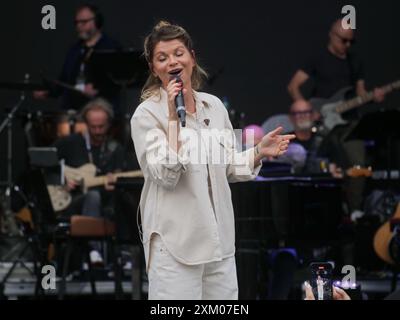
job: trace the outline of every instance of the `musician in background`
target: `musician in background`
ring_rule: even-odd
[[[357,57],[348,51],[355,40],[353,29],[344,29],[342,26],[342,20],[338,19],[332,26],[329,33],[329,41],[327,47],[308,60],[294,75],[290,81],[288,88],[289,93],[293,100],[304,100],[305,98],[301,92],[301,87],[310,77],[315,81],[311,95],[312,97],[329,98],[334,95],[337,91],[346,87],[353,87],[357,95],[363,95],[367,93],[365,85],[363,65]],[[374,88],[374,100],[381,103],[384,100],[385,92],[380,88]]]
[[[367,93],[364,77],[364,73],[362,65],[355,55],[350,53],[349,50],[355,39],[353,29],[343,29],[341,19],[334,22],[329,32],[329,41],[327,46],[314,57],[311,57],[307,63],[297,71],[289,82],[288,89],[290,95],[294,101],[306,100],[301,91],[301,87],[305,82],[311,78],[314,84],[311,96],[321,98],[329,98],[342,88],[349,87],[353,87],[355,95],[363,95]],[[366,155],[363,141],[356,140],[344,141],[354,126],[355,122],[349,122],[351,124],[334,128],[329,135],[329,146],[331,154],[336,155],[334,162],[344,169],[348,168],[355,165],[366,166]],[[349,213],[361,210],[362,202],[362,195],[365,183],[363,178],[346,180],[347,205],[348,204]],[[384,100],[385,92],[380,88],[374,88],[374,102],[380,102]]]
[[[318,131],[316,124],[318,118],[318,114],[314,109],[310,102],[305,100],[297,100],[290,105],[289,117],[294,129],[292,133],[296,135],[296,138],[292,140],[291,146],[289,146],[288,151],[284,156],[280,157],[279,161],[286,160],[294,166],[296,172],[301,172],[311,174],[327,172],[331,173],[333,177],[339,178],[343,177],[341,168],[338,167],[334,161],[334,154],[333,156],[328,148],[321,148],[323,137]]]
[[[86,123],[88,130],[83,134],[73,134],[62,138],[56,141],[54,145],[58,151],[59,158],[65,160],[65,165],[76,168],[89,163],[94,164],[97,169],[97,175],[107,175],[107,182],[103,188],[90,189],[86,194],[82,194],[77,181],[67,179],[66,189],[71,192],[73,199],[71,205],[62,213],[66,216],[79,213],[83,215],[98,217],[103,217],[106,210],[112,214],[113,202],[113,193],[114,187],[112,184],[115,180],[111,173],[119,172],[125,169],[123,148],[118,142],[110,138],[109,133],[109,129],[114,115],[111,105],[105,100],[101,98],[97,98],[86,105],[82,111],[82,118]],[[97,243],[92,244],[93,249],[90,255],[93,263],[100,263],[102,260]]]
[[[303,146],[305,150],[315,151],[318,149],[319,145],[318,141],[316,141],[317,137],[316,130],[313,130],[315,122],[317,118],[315,111],[312,106],[308,101],[304,100],[296,100],[290,107],[289,114],[289,118],[293,126],[296,137],[293,142],[297,143]]]
[[[111,82],[99,76],[91,63],[91,56],[95,50],[116,49],[120,48],[119,44],[102,31],[104,19],[100,11],[95,5],[85,4],[78,7],[76,11],[74,23],[78,37],[78,41],[69,50],[65,58],[61,73],[58,80],[63,83],[77,89],[76,91],[54,84],[49,83],[49,90],[45,91],[35,91],[33,95],[38,99],[44,99],[48,97],[61,97],[61,108],[65,110],[73,109],[78,111],[91,99],[98,97],[103,97],[112,103],[114,107],[114,113],[117,117],[119,113],[118,106],[118,100],[119,90],[117,86]]]

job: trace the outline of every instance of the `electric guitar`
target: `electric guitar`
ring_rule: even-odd
[[[374,180],[389,180],[389,173],[390,175],[390,179],[396,180],[395,179],[400,179],[400,171],[398,170],[390,170],[390,173],[386,170],[377,170],[373,171],[370,167],[366,168],[358,166],[356,166],[346,170],[346,174],[351,177],[368,177]]]
[[[371,167],[365,168],[358,166],[354,166],[354,167],[347,169],[346,172],[347,176],[354,178],[361,177],[371,177],[373,173]]]
[[[81,186],[82,192],[85,194],[90,188],[98,186],[106,185],[108,181],[107,175],[99,176],[95,176],[97,170],[94,165],[89,163],[77,168],[74,168],[67,166],[64,167],[64,174],[67,180],[71,180],[77,183]],[[65,186],[53,185],[49,185],[47,186],[51,202],[55,211],[59,211],[63,210],[68,207],[72,200],[71,194],[65,189]],[[134,171],[122,172],[113,174],[114,178],[123,177],[143,177],[142,170],[136,170]]]
[[[368,91],[365,95],[356,97],[349,100],[344,100],[345,95],[351,88],[345,88],[340,90],[334,95],[330,99],[314,98],[310,99],[310,102],[313,106],[315,110],[319,111],[321,115],[324,128],[330,131],[336,126],[341,124],[345,124],[348,122],[342,118],[342,114],[348,111],[352,110],[361,106],[373,100],[374,96],[373,91]],[[382,87],[383,90],[386,94],[396,90],[400,89],[400,80],[395,81]]]

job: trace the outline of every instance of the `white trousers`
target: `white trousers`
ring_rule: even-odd
[[[149,300],[238,300],[238,289],[235,258],[231,257],[217,262],[213,262],[197,265],[186,265],[179,262],[168,252],[160,236],[155,234],[151,240],[148,277],[149,281],[149,289],[148,296]]]

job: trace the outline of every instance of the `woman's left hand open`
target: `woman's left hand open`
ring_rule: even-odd
[[[279,156],[283,154],[287,151],[290,141],[296,137],[294,134],[290,134],[282,135],[280,134],[284,128],[279,127],[264,136],[259,144],[258,148],[260,153],[266,157],[275,157]]]

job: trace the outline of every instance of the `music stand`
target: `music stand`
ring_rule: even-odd
[[[114,134],[119,138],[128,156],[134,154],[134,146],[131,138],[130,125],[130,121],[133,111],[129,109],[130,103],[128,97],[128,88],[142,88],[145,82],[148,74],[148,65],[143,55],[142,51],[136,50],[132,48],[127,49],[95,50],[90,58],[89,63],[93,77],[100,83],[109,87],[116,86],[120,88],[120,102],[121,117],[118,124],[117,130]]]
[[[96,81],[104,85],[111,83],[120,87],[122,91],[124,112],[126,115],[128,106],[127,95],[127,88],[141,88],[144,84],[146,80],[148,72],[148,67],[142,52],[133,48],[128,48],[126,49],[119,49],[97,50],[94,51],[89,61],[89,65]]]
[[[55,185],[64,185],[64,176],[63,169],[64,165],[63,160],[59,161],[58,157],[57,148],[53,147],[32,147],[28,149],[30,164],[32,168],[32,174],[38,182],[37,188],[35,188],[36,201],[40,210],[35,222],[40,234],[42,226],[55,224],[57,220],[46,186],[50,184]]]

